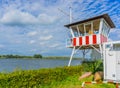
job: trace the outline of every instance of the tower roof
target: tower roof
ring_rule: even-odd
[[[71,26],[84,23],[90,21],[102,18],[104,18],[107,23],[108,23],[111,28],[115,28],[115,26],[110,17],[108,14],[105,14],[97,16],[91,18],[80,21],[72,23],[65,25],[64,26],[69,28]]]

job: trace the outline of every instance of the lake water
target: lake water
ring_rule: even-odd
[[[63,66],[67,66],[67,65],[69,61],[70,60],[57,60],[49,59],[51,60],[46,59],[42,60],[44,59],[33,59],[35,60],[29,59],[0,59],[0,72],[11,72],[15,70],[16,69],[20,69],[25,70],[34,69],[47,68],[51,68]],[[80,60],[72,60],[71,66],[72,65],[76,65],[80,64]]]

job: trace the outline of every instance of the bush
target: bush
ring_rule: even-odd
[[[32,57],[37,58],[42,58],[42,55],[38,54],[36,54]]]
[[[93,74],[97,71],[103,71],[103,64],[102,60],[92,60],[94,61],[88,60],[86,60],[82,62],[82,66],[84,67],[84,71],[91,71]]]
[[[22,71],[18,71],[7,74],[0,74],[0,87],[5,88],[29,88],[29,87],[31,88],[35,87],[39,88],[41,86],[47,85],[51,85],[51,83],[55,82],[59,82],[63,81],[70,76],[77,75],[81,75],[82,71],[82,66],[78,66],[72,67],[73,66],[69,67],[57,68],[52,69],[48,69],[34,70]]]

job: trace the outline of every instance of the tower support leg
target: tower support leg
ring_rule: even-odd
[[[68,65],[69,66],[70,66],[73,56],[75,52],[75,46],[72,51],[72,53],[70,57],[70,59]]]
[[[101,43],[99,46],[100,47],[101,59],[103,59],[103,48]]]

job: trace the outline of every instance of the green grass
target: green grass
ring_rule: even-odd
[[[31,70],[23,71],[17,71],[10,73],[0,73],[0,88],[81,88],[81,86],[82,82],[89,81],[91,81],[93,78],[93,76],[90,77],[82,80],[78,80],[79,76],[82,75],[84,67],[82,66],[72,66],[70,67],[65,67],[50,69]],[[85,88],[114,88],[116,87],[112,84],[96,84],[98,85],[94,84],[94,85],[87,84]]]

